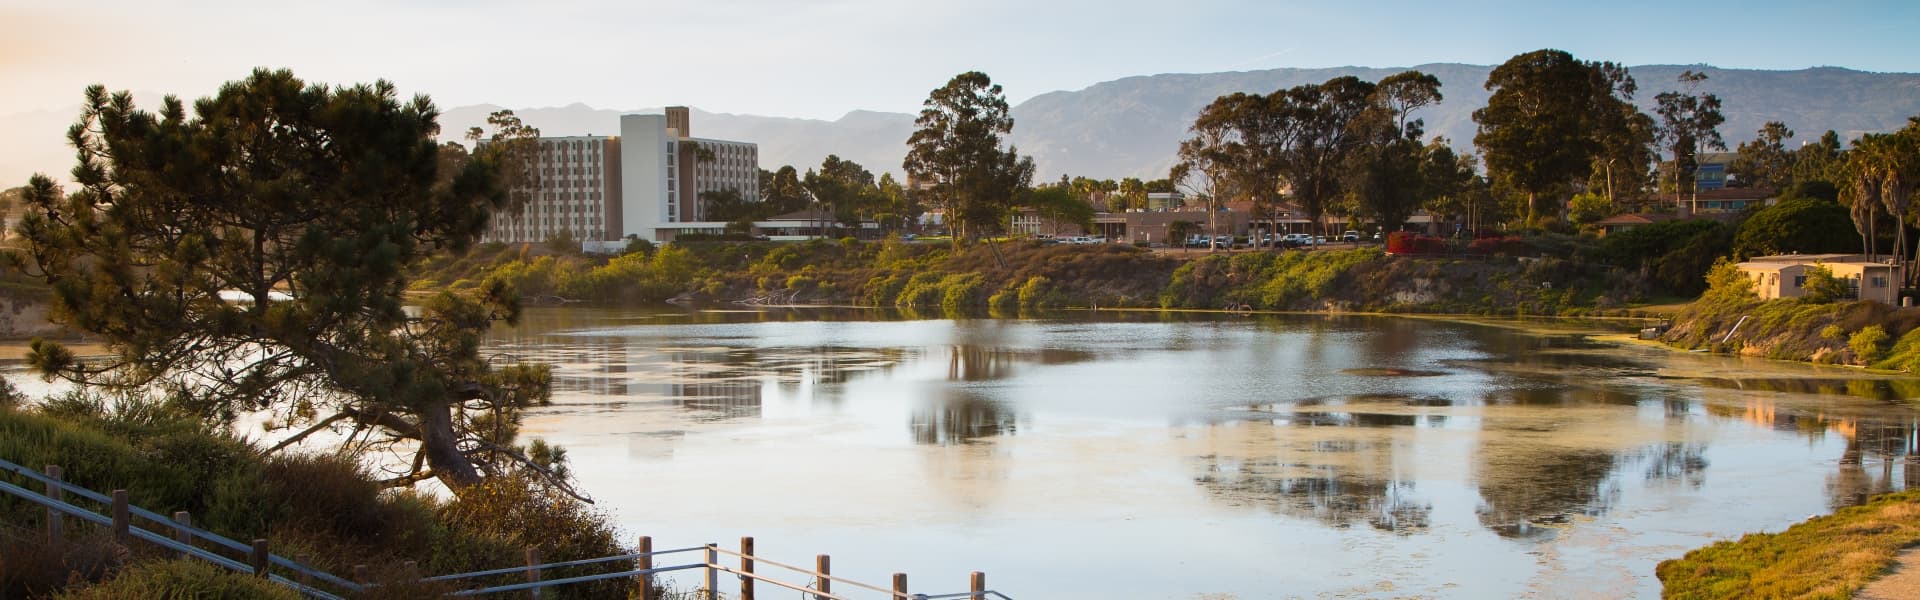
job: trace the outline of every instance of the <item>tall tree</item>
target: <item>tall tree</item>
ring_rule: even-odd
[[[909,176],[929,184],[922,194],[932,205],[942,208],[955,231],[954,244],[962,238],[975,239],[998,232],[1004,225],[1019,193],[1031,186],[1033,164],[1030,158],[1019,157],[1016,147],[1001,148],[1001,137],[1011,132],[1014,123],[1001,87],[978,71],[959,74],[942,87],[931,91],[916,122],[917,129],[908,140],[909,150],[902,164]]]
[[[784,214],[805,209],[811,201],[810,197],[797,169],[790,165],[786,165],[775,171],[762,173],[762,181],[763,205],[761,217]]]
[[[1590,172],[1594,160],[1603,150],[1603,141],[1629,121],[1618,117],[1635,91],[1635,83],[1624,67],[1608,62],[1580,61],[1563,51],[1546,49],[1515,56],[1492,71],[1484,87],[1493,92],[1487,106],[1472,113],[1479,128],[1474,141],[1485,159],[1489,176],[1525,195],[1525,215],[1529,224],[1539,225],[1557,217],[1565,204],[1560,196],[1575,177]]]
[[[1411,111],[1442,100],[1437,78],[1415,71],[1408,71],[1384,78],[1375,89],[1372,109],[1357,116],[1351,126],[1362,142],[1351,154],[1344,182],[1359,216],[1371,217],[1383,230],[1400,230],[1415,210],[1433,194],[1433,185],[1425,178],[1431,168],[1426,164],[1431,147],[1421,145],[1424,121],[1409,118]],[[1449,150],[1444,157],[1433,157],[1447,163],[1449,170],[1455,160]],[[1436,177],[1451,175],[1437,172]]]
[[[1236,98],[1222,97],[1201,111],[1201,116],[1190,128],[1193,137],[1181,142],[1177,151],[1178,161],[1171,170],[1168,179],[1185,188],[1187,195],[1205,202],[1208,215],[1207,231],[1210,249],[1217,250],[1218,214],[1222,199],[1232,188],[1237,170],[1244,160],[1244,144],[1240,142],[1239,133],[1230,120],[1219,116],[1226,111],[1219,108],[1224,103],[1241,102]]]
[[[1733,177],[1733,184],[1744,187],[1757,187],[1783,191],[1792,183],[1793,154],[1786,146],[1786,141],[1796,134],[1784,124],[1777,121],[1769,121],[1763,126],[1754,140],[1739,144],[1736,149],[1737,155],[1729,166],[1729,172]]]
[[[1052,185],[1033,189],[1028,192],[1023,204],[1034,209],[1039,217],[1053,229],[1048,233],[1057,235],[1063,232],[1066,226],[1075,226],[1084,232],[1092,232],[1094,211],[1092,205],[1084,198],[1075,193],[1068,186]]]
[[[1816,142],[1804,145],[1792,151],[1791,179],[1795,182],[1825,181],[1839,183],[1846,179],[1843,170],[1843,148],[1840,138],[1836,132],[1828,130]]]
[[[1317,85],[1303,85],[1285,91],[1281,106],[1270,110],[1287,118],[1289,127],[1274,129],[1272,134],[1281,150],[1273,154],[1279,172],[1292,191],[1292,195],[1316,227],[1320,226],[1330,202],[1342,196],[1343,170],[1352,151],[1370,141],[1376,130],[1361,117],[1375,110],[1375,84],[1353,77],[1338,77]]]
[[[803,185],[811,195],[824,216],[846,226],[856,226],[879,200],[879,191],[873,174],[858,163],[840,158],[836,155],[829,155],[823,161],[818,171],[810,169],[805,176]]]
[[[287,71],[260,70],[195,103],[193,117],[178,98],[168,97],[158,115],[136,109],[129,93],[90,87],[80,120],[68,133],[81,158],[72,172],[80,190],[68,196],[47,177],[33,177],[20,230],[27,244],[14,260],[53,288],[51,319],[107,343],[107,355],[83,358],[55,342],[35,340],[28,360],[47,376],[138,393],[162,393],[174,403],[219,420],[246,411],[270,411],[278,427],[305,427],[290,440],[342,425],[349,438],[407,453],[410,471],[388,482],[399,486],[435,477],[458,495],[492,475],[550,471],[513,444],[519,411],[548,400],[548,372],[544,366],[495,367],[479,353],[480,337],[493,321],[517,317],[516,294],[498,279],[487,282],[478,300],[446,293],[427,299],[418,314],[403,309],[411,265],[431,252],[467,247],[483,230],[491,213],[508,205],[502,175],[525,167],[506,163],[503,153],[479,148],[459,173],[441,178],[437,111],[424,95],[402,103],[389,83],[335,87],[305,83]]]
[[[1678,76],[1679,83],[1686,87],[1686,91],[1668,91],[1656,95],[1656,112],[1662,118],[1656,133],[1672,156],[1673,167],[1669,172],[1674,176],[1674,193],[1697,192],[1695,177],[1698,167],[1697,154],[1702,146],[1724,151],[1727,147],[1717,127],[1726,120],[1721,113],[1721,101],[1715,94],[1698,92],[1699,85],[1709,78],[1705,73],[1688,70]]]

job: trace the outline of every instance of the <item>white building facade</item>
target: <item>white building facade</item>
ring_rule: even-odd
[[[729,191],[748,201],[760,200],[757,144],[752,143],[688,137],[690,114],[685,107],[669,107],[664,114],[621,115],[619,136],[541,137],[534,189],[518,213],[506,211],[494,215],[482,242],[537,243],[567,235],[589,248],[617,248],[625,237],[637,237],[656,242],[670,241],[679,233],[723,233],[726,223],[706,220],[703,193]]]
[[[730,191],[751,202],[760,200],[757,144],[753,143],[690,137],[690,112],[685,107],[669,107],[663,115],[624,115],[621,119],[623,200],[625,208],[624,225],[626,233],[657,242],[671,241],[676,235],[686,233],[724,233],[726,222],[707,219],[704,193]]]

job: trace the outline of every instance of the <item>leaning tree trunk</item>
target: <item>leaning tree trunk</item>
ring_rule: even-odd
[[[418,413],[420,440],[427,464],[437,479],[457,494],[459,490],[481,483],[483,477],[470,458],[461,451],[458,444],[458,435],[454,430],[450,404],[435,403],[420,409]]]

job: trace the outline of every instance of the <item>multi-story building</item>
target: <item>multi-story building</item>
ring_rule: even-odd
[[[732,193],[747,201],[759,201],[757,144],[690,137],[690,114],[686,107],[668,107],[664,114],[622,115],[619,135],[541,138],[534,185],[520,211],[497,214],[482,240],[514,243],[546,241],[565,234],[591,248],[617,247],[624,238],[635,237],[656,241],[669,241],[679,233],[722,233],[726,224],[708,219],[706,193]]]
[[[541,138],[534,168],[533,188],[525,191],[526,202],[515,211],[510,210],[496,215],[482,240],[514,243],[547,241],[564,233],[579,241],[619,240],[622,236],[619,225],[622,210],[619,139],[599,136]]]
[[[669,241],[679,233],[718,233],[724,231],[725,223],[707,218],[705,193],[732,192],[749,201],[759,200],[757,145],[751,143],[690,137],[690,112],[684,107],[669,107],[663,115],[625,115],[621,117],[623,192],[627,212],[622,214],[625,232],[654,241]]]

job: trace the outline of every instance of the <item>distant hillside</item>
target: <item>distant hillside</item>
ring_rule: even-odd
[[[1175,149],[1197,111],[1219,95],[1238,91],[1262,93],[1350,74],[1374,81],[1406,68],[1341,67],[1318,69],[1288,69],[1202,74],[1169,74],[1123,78],[1075,91],[1057,91],[1036,96],[1012,108],[1017,123],[1010,141],[1036,158],[1041,180],[1053,179],[1064,173],[1104,178],[1165,176]],[[1630,68],[1642,90],[1635,100],[1650,112],[1655,94],[1675,87],[1676,76],[1685,69],[1703,70],[1711,76],[1701,89],[1722,96],[1727,122],[1721,129],[1730,146],[1751,139],[1764,121],[1779,120],[1810,141],[1831,128],[1848,141],[1863,133],[1896,130],[1910,116],[1920,115],[1920,74],[1861,72],[1832,66],[1784,72],[1702,66],[1649,65]],[[760,143],[762,168],[817,166],[827,154],[837,154],[879,172],[899,173],[914,115],[909,112],[854,111],[834,121],[710,113],[694,110],[694,135]],[[78,110],[0,115],[0,128],[14,142],[0,147],[0,183],[23,181],[34,169],[63,175],[71,166],[71,151],[64,146],[63,130]],[[1470,149],[1475,126],[1470,116],[1490,95],[1482,88],[1491,66],[1430,64],[1411,67],[1440,77],[1447,101],[1421,111],[1431,134],[1446,136],[1459,148]],[[550,135],[616,135],[619,114],[658,111],[654,109],[614,110],[579,105],[515,110],[523,119]],[[499,107],[479,105],[448,109],[442,119],[446,139],[455,139]]]
[[[1407,69],[1345,67],[1324,69],[1281,69],[1232,73],[1155,75],[1100,83],[1081,91],[1048,93],[1013,108],[1016,124],[1012,141],[1035,156],[1043,176],[1057,177],[1059,173],[1104,177],[1163,176],[1174,161],[1172,155],[1196,112],[1218,96],[1238,91],[1262,93],[1346,75],[1376,80]],[[1676,88],[1676,78],[1685,69],[1703,70],[1710,76],[1701,89],[1721,96],[1727,121],[1720,129],[1730,146],[1749,140],[1766,121],[1782,121],[1807,141],[1832,128],[1848,141],[1863,133],[1896,130],[1911,116],[1920,115],[1920,74],[1878,74],[1835,68],[1775,71],[1658,65],[1630,68],[1641,89],[1635,101],[1651,115],[1656,93]],[[1425,119],[1429,134],[1446,136],[1459,148],[1470,149],[1476,127],[1470,116],[1491,95],[1483,86],[1492,67],[1454,64],[1431,64],[1412,67],[1440,78],[1446,101],[1416,114]]]

